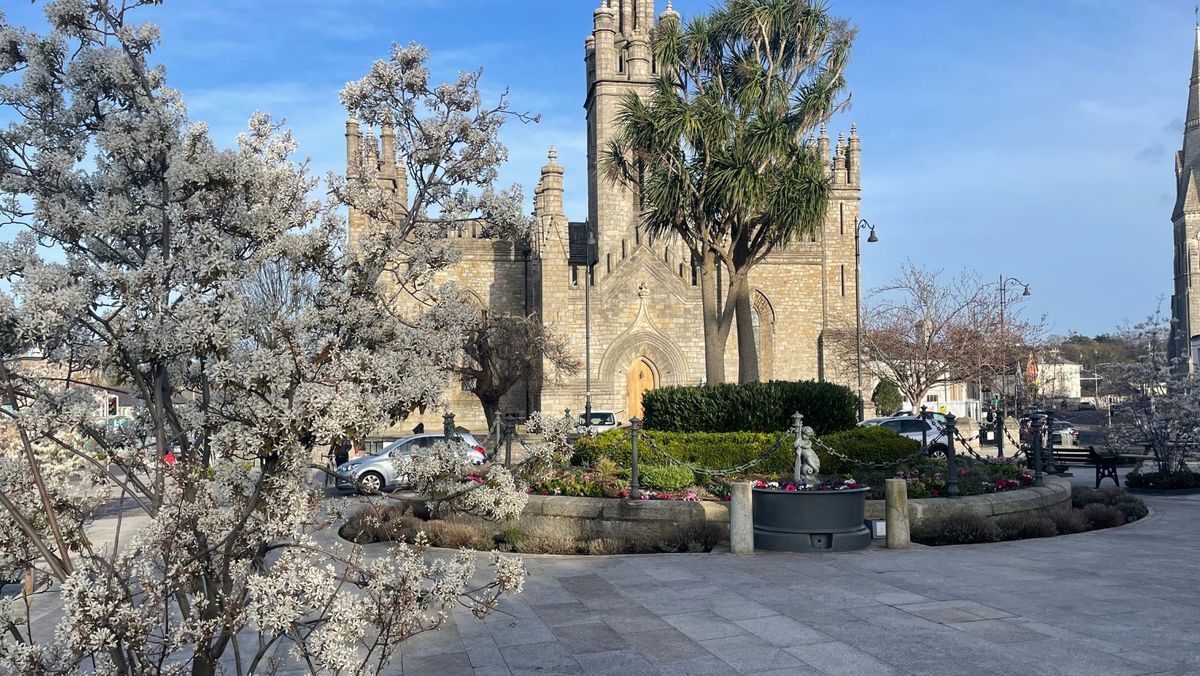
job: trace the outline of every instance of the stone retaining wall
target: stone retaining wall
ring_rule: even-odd
[[[1012,513],[1036,510],[1069,502],[1071,494],[1071,485],[1068,479],[1046,476],[1042,487],[1030,487],[1011,491],[955,498],[924,498],[908,500],[910,526],[919,522],[944,515],[949,512],[968,510],[983,516],[994,517]],[[866,504],[866,519],[884,519],[886,514],[884,500],[868,500]]]
[[[519,520],[521,527],[528,535],[578,538],[665,539],[680,527],[705,523],[715,524],[721,529],[723,539],[728,542],[729,522],[729,503],[673,501],[652,501],[532,495]],[[1070,481],[1056,477],[1045,477],[1045,487],[1032,487],[1006,492],[956,498],[925,498],[908,500],[911,525],[954,511],[967,510],[991,517],[1054,506],[1070,501]],[[866,503],[866,519],[881,519],[885,518],[885,501],[869,499]]]
[[[638,540],[654,540],[668,538],[680,527],[705,523],[715,524],[722,532],[722,541],[728,541],[729,517],[727,503],[675,501],[624,500],[620,499],[530,495],[528,503],[519,520],[521,528],[529,535],[594,539],[599,538],[614,538]]]

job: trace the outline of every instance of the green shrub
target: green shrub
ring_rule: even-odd
[[[693,485],[696,478],[690,469],[676,465],[668,465],[666,466],[639,466],[639,480],[640,485],[656,490],[669,491],[675,491]]]
[[[1051,520],[1059,534],[1068,534],[1086,532],[1089,528],[1089,523],[1081,510],[1075,509],[1067,504],[1044,510],[1045,516]]]
[[[1080,509],[1092,504],[1106,504],[1106,499],[1104,494],[1097,490],[1089,487],[1076,485],[1072,487],[1071,502],[1073,507]]]
[[[720,527],[715,524],[706,522],[694,522],[678,525],[667,541],[658,543],[657,550],[667,553],[684,552],[690,553],[709,552],[722,540],[722,533]]]
[[[1200,488],[1200,472],[1185,471],[1166,474],[1155,472],[1146,473],[1136,472],[1129,473],[1126,478],[1126,484],[1131,487],[1136,488],[1162,490],[1175,490]]]
[[[899,436],[890,430],[880,427],[856,428],[830,434],[821,439],[824,443],[838,452],[864,463],[894,462],[912,456],[919,451],[921,445],[918,441]],[[821,462],[821,473],[838,474],[851,474],[866,469],[860,465],[845,461],[832,455],[818,444],[815,449]],[[914,460],[918,462],[924,458],[918,455]]]
[[[1112,503],[1112,506],[1121,511],[1125,516],[1127,522],[1134,521],[1143,518],[1148,515],[1148,509],[1144,502],[1134,496],[1129,495],[1125,495]]]
[[[772,474],[791,473],[794,459],[790,435],[773,435],[757,433],[694,433],[644,432],[639,446],[639,467],[672,464],[666,455],[694,466],[715,469],[726,469],[739,466],[754,459],[767,449],[772,449],[770,455],[750,470],[757,473]],[[610,458],[624,469],[630,466],[631,447],[628,441],[621,441],[628,433],[624,430],[612,430],[594,438],[584,437],[576,441],[573,463],[591,465],[603,458]]]
[[[1011,540],[1050,537],[1057,535],[1059,531],[1054,521],[1047,515],[1036,512],[1023,512],[1001,516],[996,520],[996,524],[999,529],[1001,540]]]
[[[872,396],[872,403],[874,404],[877,414],[886,416],[891,415],[900,409],[903,404],[903,397],[894,383],[883,379],[876,387]]]
[[[999,541],[1001,533],[997,524],[989,518],[967,510],[948,513],[944,516],[919,523],[912,531],[912,540],[929,545],[945,545],[987,543]]]
[[[717,470],[734,468],[753,460],[769,449],[770,455],[746,471],[757,474],[790,476],[794,469],[793,437],[789,434],[770,434],[745,432],[723,433],[685,433],[650,431],[642,433],[639,445],[639,466],[644,467],[671,464],[664,454],[693,466]],[[853,429],[830,434],[821,440],[830,447],[845,455],[865,463],[891,462],[911,456],[919,450],[919,442],[899,436],[883,427]],[[607,457],[625,469],[630,465],[631,447],[625,430],[611,430],[594,438],[583,437],[576,441],[573,463],[590,466]],[[855,463],[843,461],[817,444],[815,449],[821,462],[821,474],[863,474],[869,470]],[[919,455],[913,463],[925,462],[925,458]]]
[[[1126,516],[1121,510],[1113,506],[1099,503],[1091,503],[1082,508],[1082,514],[1089,524],[1091,529],[1101,529],[1123,525],[1126,521]]]
[[[857,420],[857,397],[849,388],[831,383],[772,381],[767,383],[723,384],[712,386],[689,386],[660,388],[646,392],[643,397],[645,427],[650,430],[678,432],[750,432],[775,433],[787,430],[792,425],[792,415],[797,412],[804,415],[806,424],[822,435],[854,427]]]
[[[365,544],[389,541],[412,541],[414,534],[424,526],[424,521],[415,517],[405,509],[404,505],[396,505],[381,507],[370,505],[356,512],[339,530],[339,536],[357,544]]]

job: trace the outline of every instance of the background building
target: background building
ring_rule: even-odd
[[[465,225],[448,231],[463,250],[462,261],[448,272],[481,307],[496,312],[536,314],[557,334],[565,337],[582,363],[585,355],[585,286],[590,299],[591,396],[594,410],[613,410],[622,421],[641,414],[641,393],[666,385],[702,384],[705,372],[700,289],[685,246],[675,237],[652,239],[642,232],[636,191],[606,179],[598,160],[615,134],[621,97],[628,91],[647,91],[658,74],[650,52],[650,32],[656,20],[653,0],[602,0],[585,43],[585,97],[588,157],[589,211],[586,222],[570,222],[563,210],[563,169],[552,146],[534,193],[535,234],[530,244],[488,239],[479,225]],[[827,164],[833,189],[824,228],[806,241],[797,241],[777,250],[751,274],[762,380],[838,379],[828,366],[838,361],[826,353],[823,337],[830,328],[849,325],[855,316],[855,226],[858,221],[861,183],[860,142],[853,125],[848,138],[840,134],[833,143],[823,128],[816,142]],[[503,404],[505,412],[583,410],[586,395],[585,372],[562,382],[531,382],[510,392]],[[382,130],[377,150],[381,179],[402,200],[408,188],[387,129]],[[477,430],[483,427],[483,413],[472,393],[456,387],[446,396],[446,407],[456,413],[458,423]],[[591,270],[571,262],[571,242],[585,242],[588,223],[594,230],[599,257]],[[367,137],[352,120],[347,128],[347,152],[355,158]],[[736,328],[730,332],[727,354],[727,380],[737,382]],[[441,411],[427,411],[406,421],[403,427],[440,425]],[[350,214],[350,241],[368,224],[362,214]]]

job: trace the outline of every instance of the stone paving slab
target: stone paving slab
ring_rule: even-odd
[[[461,608],[453,611],[442,629],[410,639],[384,673],[423,674],[840,674],[1021,674],[1200,674],[1200,584],[1200,496],[1145,499],[1154,511],[1149,518],[1121,528],[1055,538],[985,545],[804,555],[763,553],[747,557],[719,554],[589,557],[525,556],[530,575],[523,594],[502,600],[499,612],[482,621]],[[53,610],[36,608],[33,624],[44,636],[53,630]]]

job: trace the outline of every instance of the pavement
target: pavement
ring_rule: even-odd
[[[402,654],[403,674],[748,674],[1200,674],[1197,620],[1200,616],[1200,531],[1200,497],[1146,498],[1153,514],[1137,523],[1105,531],[999,544],[822,554],[713,554],[594,557],[526,557],[531,576],[524,593],[503,603],[502,612],[481,622],[456,611],[451,627],[411,639]]]
[[[440,630],[412,637],[383,673],[413,676],[543,674],[986,674],[1200,674],[1200,496],[1144,497],[1152,513],[1136,523],[1103,531],[1016,542],[894,551],[875,547],[860,552],[813,554],[758,553],[744,557],[726,553],[589,557],[524,556],[530,575],[523,594],[504,599],[498,612],[481,621],[459,607]],[[33,621],[41,636],[51,631],[56,614],[52,594],[41,596]],[[1082,484],[1093,480],[1090,468],[1075,474]],[[368,556],[384,556],[385,546],[373,545]],[[96,524],[101,528],[116,525],[111,518]]]

